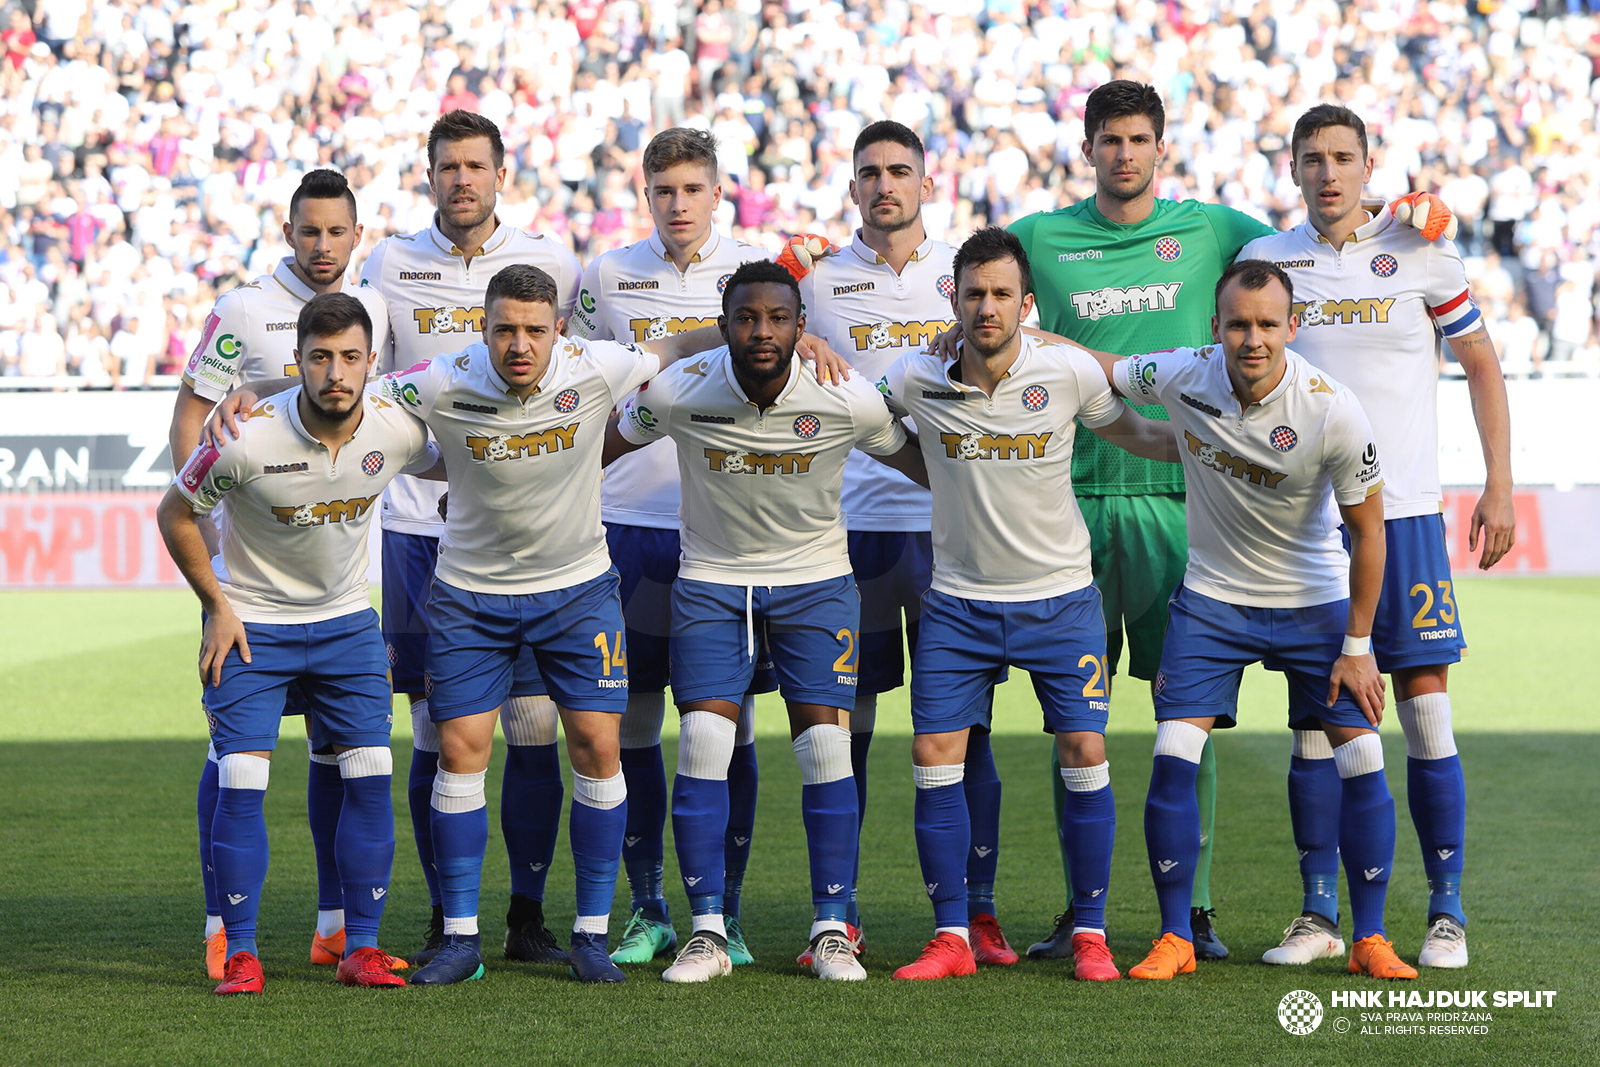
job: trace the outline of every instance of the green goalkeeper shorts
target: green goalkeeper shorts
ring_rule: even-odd
[[[1094,580],[1101,591],[1107,634],[1107,660],[1114,673],[1126,638],[1129,651],[1128,673],[1136,678],[1153,681],[1159,668],[1168,615],[1168,601],[1182,578],[1188,561],[1184,494],[1155,495],[1078,497],[1078,503],[1090,534]]]

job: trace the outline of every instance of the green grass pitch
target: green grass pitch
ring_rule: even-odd
[[[1364,1056],[1404,1064],[1594,1063],[1600,1030],[1593,952],[1600,876],[1600,712],[1600,580],[1474,580],[1458,587],[1472,653],[1452,674],[1456,723],[1470,797],[1466,892],[1473,964],[1463,972],[1429,972],[1404,987],[1345,976],[1342,960],[1285,970],[1256,963],[1298,907],[1299,887],[1284,793],[1288,745],[1281,678],[1254,671],[1245,683],[1241,728],[1217,737],[1220,781],[1213,888],[1220,930],[1235,955],[1172,983],[1075,984],[1066,964],[1030,962],[940,984],[896,984],[888,978],[932,933],[913,843],[906,690],[884,699],[871,763],[872,791],[863,847],[862,884],[869,982],[824,987],[794,965],[810,917],[797,775],[780,706],[769,698],[760,708],[761,803],[744,919],[757,964],[709,986],[678,988],[656,981],[661,965],[636,969],[621,988],[582,988],[553,969],[506,964],[491,950],[487,980],[445,990],[351,991],[305,961],[314,917],[314,875],[304,814],[305,755],[296,721],[286,726],[267,801],[273,856],[260,919],[267,995],[220,1000],[203,974],[193,789],[205,746],[195,673],[196,607],[187,593],[31,593],[0,596],[0,1064],[611,1063],[1238,1063],[1333,1064]],[[1006,787],[997,910],[1018,950],[1045,932],[1064,898],[1049,806],[1048,747],[1028,681],[1017,673],[998,697],[994,753]],[[1141,833],[1153,727],[1144,685],[1116,689],[1108,745],[1119,818],[1109,917],[1111,946],[1122,969],[1138,961],[1158,926]],[[1362,1035],[1359,1010],[1331,1008],[1332,991],[1556,990],[1553,1008],[1493,1010],[1488,1035]],[[1414,959],[1425,921],[1425,882],[1405,803],[1405,744],[1392,717],[1382,729],[1400,826],[1387,923],[1401,955]],[[418,944],[427,904],[405,814],[406,717],[397,715],[395,800],[400,834],[384,944],[401,955]],[[509,878],[493,817],[482,904],[486,947],[497,941]],[[1276,1022],[1278,999],[1295,988],[1317,993],[1327,1013],[1319,1031],[1291,1037]],[[549,925],[571,927],[571,863],[562,841],[550,885]],[[615,937],[625,918],[625,884],[612,917]],[[497,811],[498,759],[490,774],[491,812]],[[686,906],[674,888],[675,919],[686,930]],[[678,885],[669,840],[667,884]]]

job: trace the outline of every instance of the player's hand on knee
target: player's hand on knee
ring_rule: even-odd
[[[957,358],[959,345],[963,335],[962,328],[959,322],[954,322],[951,327],[935,336],[929,347],[930,352],[946,362]]]
[[[847,360],[831,348],[827,341],[817,336],[802,334],[796,343],[796,350],[803,359],[815,360],[817,381],[824,384],[849,380],[851,367]]]
[[[1469,552],[1478,552],[1480,537],[1483,543],[1478,567],[1483,570],[1490,569],[1509,552],[1515,542],[1515,515],[1511,492],[1503,490],[1487,488],[1477,502],[1469,527]]]
[[[199,664],[199,673],[203,685],[215,686],[220,684],[223,664],[230,649],[237,646],[240,658],[245,663],[252,662],[244,626],[225,601],[219,611],[208,612],[204,628]]]
[[[259,399],[255,393],[246,386],[223,398],[213,411],[205,427],[202,437],[204,443],[215,449],[221,449],[225,444],[239,436],[239,424],[249,418],[249,413]]]
[[[1330,677],[1330,686],[1327,704],[1330,708],[1335,704],[1341,688],[1348,689],[1368,722],[1377,727],[1382,721],[1385,697],[1385,684],[1376,664],[1375,658],[1370,652],[1359,656],[1341,655],[1335,662]]]

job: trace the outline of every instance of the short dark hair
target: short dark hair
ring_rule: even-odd
[[[437,145],[441,143],[453,143],[483,137],[490,141],[494,164],[497,170],[504,165],[505,152],[500,130],[493,121],[481,115],[460,109],[456,109],[442,115],[433,125],[428,136],[427,151],[430,172],[437,163]]]
[[[501,269],[490,279],[484,295],[484,307],[486,312],[498,299],[510,299],[524,302],[549,304],[559,312],[558,288],[553,278],[545,271],[530,264],[512,264]]]
[[[796,309],[800,310],[802,306],[799,284],[787,269],[768,259],[758,259],[744,262],[730,276],[724,288],[722,296],[723,315],[727,316],[732,304],[732,298],[737,287],[752,284],[774,284],[786,287],[794,294]]]
[[[1092,142],[1098,133],[1109,120],[1133,116],[1144,116],[1149,118],[1158,141],[1164,136],[1165,112],[1161,97],[1153,86],[1129,80],[1120,79],[1105,83],[1090,93],[1085,104],[1084,121],[1085,138]]]
[[[1297,160],[1300,145],[1322,129],[1334,127],[1346,127],[1355,131],[1364,159],[1368,152],[1368,140],[1364,122],[1354,111],[1341,105],[1324,103],[1310,108],[1296,121],[1291,138],[1291,155]]]
[[[1016,262],[1021,275],[1023,295],[1034,292],[1031,268],[1023,243],[1013,233],[999,226],[990,226],[978,230],[961,245],[954,258],[953,275],[958,291],[962,274],[966,269],[1010,258]]]
[[[705,167],[715,179],[719,170],[717,141],[710,131],[680,126],[665,130],[651,138],[642,155],[642,169],[647,181],[653,175],[682,164],[695,164]]]
[[[319,168],[307,172],[302,178],[298,187],[291,197],[289,208],[289,216],[291,220],[296,216],[300,203],[306,199],[344,199],[350,210],[352,222],[358,219],[357,204],[346,177],[337,171],[325,168]]]
[[[1292,309],[1294,298],[1293,283],[1288,274],[1273,262],[1259,259],[1238,259],[1224,270],[1214,289],[1214,303],[1220,307],[1220,295],[1229,283],[1236,280],[1242,288],[1252,291],[1259,291],[1275,278],[1287,292]]]
[[[302,306],[297,321],[297,349],[304,351],[310,339],[333,337],[356,325],[361,325],[366,339],[367,350],[371,352],[373,329],[371,318],[365,306],[359,299],[341,291],[315,295]]]
[[[926,169],[926,152],[923,142],[915,132],[904,124],[890,120],[881,120],[867,125],[860,133],[854,143],[852,153],[852,162],[870,146],[881,143],[894,143],[906,148],[913,154],[919,169]]]

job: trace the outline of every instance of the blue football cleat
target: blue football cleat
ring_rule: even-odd
[[[446,985],[483,978],[485,971],[482,959],[479,934],[469,935],[446,935],[444,945],[434,957],[431,962],[412,976],[409,985]]]
[[[570,972],[572,976],[585,983],[620,983],[625,981],[625,975],[612,961],[607,952],[606,935],[575,931],[572,936],[571,961]]]

